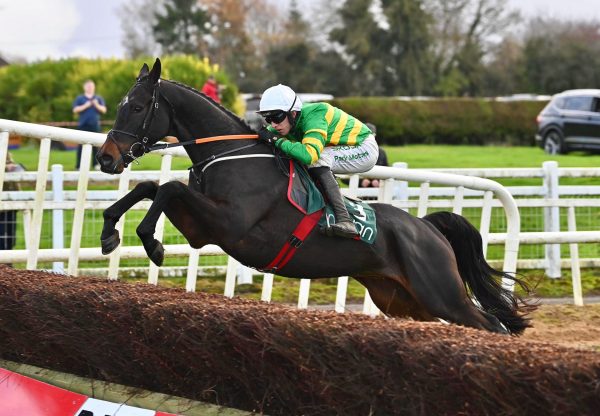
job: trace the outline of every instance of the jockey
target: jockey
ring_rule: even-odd
[[[357,232],[345,206],[338,184],[333,174],[360,173],[370,170],[377,161],[379,149],[371,130],[359,120],[339,109],[327,103],[302,103],[296,94],[290,87],[280,84],[269,88],[262,94],[258,113],[263,116],[268,125],[259,132],[260,139],[272,144],[290,157],[299,161],[308,167],[308,171],[313,179],[320,184],[325,196],[333,208],[336,219],[330,230],[336,236],[354,238]]]

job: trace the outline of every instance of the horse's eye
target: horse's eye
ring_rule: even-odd
[[[134,105],[136,106],[133,106],[133,111],[137,113],[142,111],[143,107],[138,105]]]

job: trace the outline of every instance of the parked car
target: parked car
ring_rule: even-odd
[[[263,118],[258,113],[261,94],[256,94],[246,93],[241,95],[245,101],[246,107],[244,119],[254,130],[258,130],[263,126],[264,122]],[[317,102],[331,100],[335,97],[331,96],[333,95],[317,93],[297,93],[298,97],[304,102]]]
[[[572,150],[600,150],[600,89],[580,89],[576,90],[568,90],[554,96],[537,117],[538,130],[535,138],[537,144],[549,154],[565,154]]]

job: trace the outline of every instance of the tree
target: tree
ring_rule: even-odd
[[[262,88],[265,73],[269,72],[265,62],[265,56],[270,47],[282,38],[283,29],[277,8],[268,0],[139,0],[122,7],[122,26],[125,33],[124,46],[129,57],[163,54],[187,54],[205,57],[227,71],[243,90],[252,91]]]
[[[431,62],[430,53],[431,37],[428,29],[431,23],[431,18],[423,9],[423,1],[407,0],[402,1],[396,0],[382,0],[381,3],[383,12],[389,23],[389,27],[385,32],[383,48],[384,54],[381,59],[385,59],[385,50],[388,49],[394,64],[391,68],[387,66],[384,74],[388,74],[384,87],[389,91],[394,91],[395,86],[397,93],[404,93],[418,95],[428,92],[428,88],[431,72]]]
[[[151,55],[184,53],[203,55],[206,49],[204,37],[209,29],[207,25],[208,15],[198,4],[197,0],[139,0],[121,6],[121,25],[124,32],[123,45],[128,56],[135,59],[140,56]]]
[[[432,34],[436,41],[433,45],[433,67],[435,74],[436,84],[435,91],[444,95],[477,95],[482,91],[485,77],[485,65],[490,53],[494,39],[501,39],[519,20],[519,14],[507,8],[508,0],[426,0],[424,4],[428,12],[433,18]],[[452,84],[456,89],[447,88]]]
[[[296,1],[292,1],[289,14],[284,25],[287,29],[274,43],[266,53],[266,62],[271,74],[268,84],[281,83],[287,84],[299,91],[313,91],[315,75],[311,67],[314,54],[316,47],[310,40],[309,24],[304,20],[297,7]]]
[[[288,84],[298,92],[315,92],[330,93],[336,95],[346,95],[350,90],[352,71],[348,70],[340,71],[340,68],[348,66],[334,49],[326,49],[322,45],[318,45],[313,36],[313,29],[310,24],[303,16],[299,9],[296,1],[292,1],[288,16],[283,25],[286,29],[266,53],[266,61],[268,70],[265,86],[281,83]]]
[[[592,21],[570,21],[566,22],[553,19],[546,19],[538,18],[531,21],[524,40],[523,69],[525,76],[524,85],[527,89],[541,93],[552,94],[568,89],[597,87],[600,83],[600,23]]]
[[[381,30],[377,25],[373,15],[367,11],[371,5],[371,0],[348,0],[338,9],[339,23],[329,33],[330,40],[339,45],[348,67],[358,73],[362,74],[361,82],[357,84],[354,94],[369,95],[377,95],[383,93],[379,80],[382,64],[374,49],[381,34]]]
[[[199,6],[197,0],[166,0],[161,10],[154,13],[155,23],[153,26],[153,33],[156,40],[161,46],[164,53],[171,54],[175,53],[194,54],[206,52],[206,40],[204,37],[209,31],[210,26],[209,17],[205,10]]]
[[[155,41],[153,27],[155,23],[155,14],[158,12],[161,2],[152,0],[135,0],[131,2],[123,4],[120,8],[119,13],[122,29],[124,34],[122,42],[126,55],[130,58],[136,58],[142,56],[155,56],[160,54],[160,45]]]
[[[212,61],[216,62],[223,66],[227,71],[238,83],[243,90],[252,91],[262,87],[262,82],[268,69],[265,64],[265,56],[269,47],[281,36],[282,26],[279,22],[279,14],[275,6],[266,0],[200,0],[211,16],[210,22],[211,26],[208,53]]]
[[[520,92],[529,92],[527,88],[524,89],[523,46],[521,40],[515,36],[507,36],[502,41],[490,50],[490,60],[485,64],[483,84],[480,91],[482,95],[507,95]]]
[[[330,39],[340,45],[351,68],[362,75],[357,93],[368,95],[422,94],[426,92],[430,70],[429,57],[430,38],[428,33],[429,17],[424,11],[420,0],[347,0],[339,10],[340,26],[330,31]]]

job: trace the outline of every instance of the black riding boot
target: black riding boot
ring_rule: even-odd
[[[331,170],[327,167],[318,167],[309,169],[309,173],[321,186],[322,190],[333,209],[336,219],[336,223],[331,225],[331,230],[335,236],[349,238],[353,238],[357,235],[356,228],[350,217],[346,208],[337,182]]]

